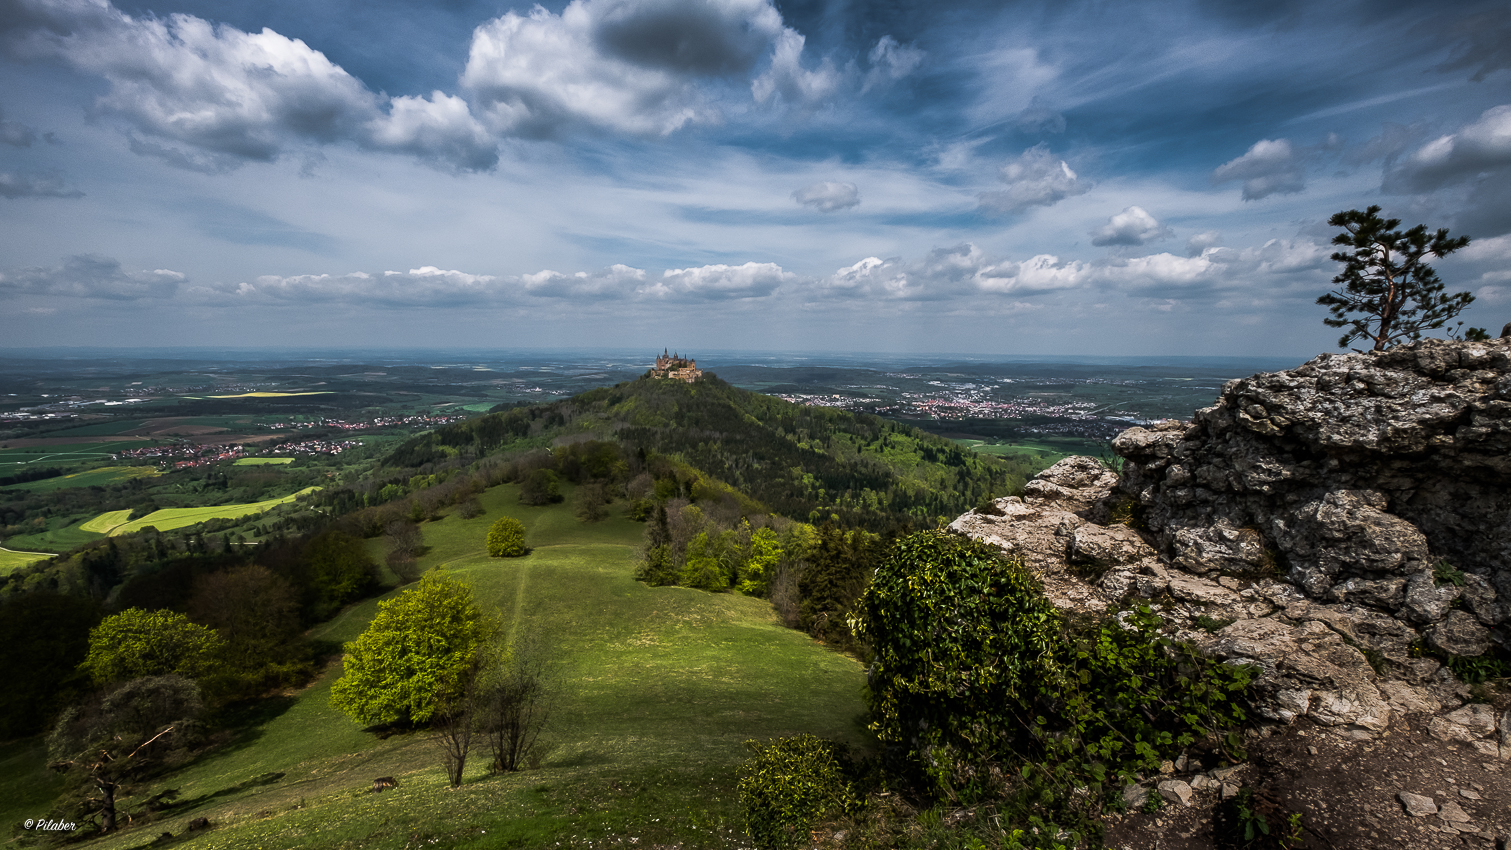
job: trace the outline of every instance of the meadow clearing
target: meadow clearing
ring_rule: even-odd
[[[954,442],[977,453],[1035,461],[1045,468],[1068,456],[1080,455],[1097,456],[1106,451],[1106,443],[1079,437],[1063,437],[1046,435],[1038,438],[1014,440],[1010,442],[995,442],[973,439],[959,439]]]
[[[294,461],[294,457],[244,457],[234,460],[234,466],[282,465],[289,464]]]
[[[748,756],[742,742],[806,732],[863,745],[862,665],[780,625],[766,600],[673,587],[649,588],[632,578],[643,526],[618,516],[596,524],[581,524],[566,504],[533,509],[517,504],[517,488],[508,484],[483,493],[484,516],[466,521],[454,516],[422,525],[427,551],[420,565],[463,580],[515,638],[541,640],[558,668],[558,695],[540,768],[501,776],[486,775],[487,755],[474,752],[460,789],[448,789],[439,751],[424,731],[379,740],[327,704],[339,661],[308,689],[265,705],[232,742],[140,793],[178,788],[182,802],[167,818],[94,842],[101,848],[134,848],[165,831],[180,835],[191,818],[208,817],[214,828],[195,837],[195,848],[572,847],[746,847],[735,788],[737,766]],[[483,548],[487,527],[504,513],[524,522],[531,554],[515,559],[490,559]],[[345,642],[361,634],[379,602],[368,599],[312,631],[315,638]],[[40,793],[0,778],[0,823],[36,816]],[[0,761],[18,771],[41,767],[37,746],[23,743],[0,748]],[[398,789],[370,794],[373,777],[396,776]]]
[[[0,547],[0,575],[4,575],[15,569],[52,557],[51,553],[16,551]]]

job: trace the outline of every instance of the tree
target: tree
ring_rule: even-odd
[[[556,474],[552,471],[544,468],[530,471],[521,482],[519,500],[524,505],[539,506],[561,502],[563,498],[559,491]]]
[[[1332,317],[1323,321],[1332,328],[1349,328],[1338,342],[1342,349],[1358,338],[1371,340],[1375,351],[1383,350],[1399,339],[1419,340],[1423,331],[1439,329],[1475,300],[1470,293],[1443,294],[1444,286],[1431,266],[1422,261],[1426,257],[1441,258],[1468,245],[1469,237],[1450,238],[1446,228],[1430,234],[1424,224],[1403,232],[1396,229],[1401,220],[1379,218],[1380,207],[1374,204],[1364,211],[1350,210],[1332,215],[1327,224],[1344,229],[1331,242],[1353,249],[1332,254],[1330,258],[1344,264],[1344,269],[1332,282],[1343,287],[1319,297],[1316,303],[1328,307]],[[1471,328],[1465,333],[1468,339],[1488,339],[1485,329]],[[1364,315],[1350,318],[1349,313]]]
[[[237,671],[252,672],[283,656],[291,643],[299,634],[298,606],[292,586],[262,565],[248,565],[202,576],[195,580],[189,610],[196,620],[215,629],[226,642],[225,658]]]
[[[548,723],[554,695],[553,681],[554,675],[549,652],[538,640],[528,639],[493,654],[492,663],[480,672],[475,703],[479,728],[493,755],[491,770],[496,773],[519,771],[539,755],[539,736]]]
[[[344,674],[331,689],[331,704],[359,722],[371,725],[385,723],[422,724],[431,720],[437,706],[461,692],[478,649],[494,630],[494,626],[477,607],[466,584],[447,578],[428,574],[416,587],[378,605],[378,612],[367,629],[345,647]]]
[[[204,709],[200,693],[194,683],[178,675],[135,678],[104,696],[64,710],[48,739],[49,767],[68,776],[77,790],[71,802],[84,817],[99,815],[101,832],[115,829],[117,796],[127,784],[149,777],[160,768],[176,762],[198,738],[197,719]]]
[[[212,629],[193,623],[185,615],[166,610],[149,611],[138,608],[131,608],[104,620],[90,632],[89,651],[80,669],[88,673],[97,684],[169,674],[195,678],[207,674],[224,649],[224,642]]]
[[[313,621],[320,621],[333,614],[348,602],[358,598],[376,583],[377,563],[368,555],[364,541],[354,536],[335,529],[321,533],[307,544],[304,554],[307,565],[305,580],[309,615]]]
[[[487,550],[492,557],[516,557],[525,555],[528,551],[525,545],[525,527],[519,520],[507,516],[501,517],[492,524],[487,535]]]

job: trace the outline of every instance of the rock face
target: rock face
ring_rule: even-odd
[[[1050,601],[1070,614],[1104,614],[1149,599],[1173,634],[1219,659],[1260,667],[1254,690],[1258,713],[1283,724],[1303,716],[1352,738],[1372,738],[1406,715],[1433,715],[1427,728],[1440,741],[1511,761],[1511,714],[1468,702],[1470,690],[1424,650],[1454,656],[1479,656],[1511,634],[1511,338],[1482,343],[1424,341],[1379,354],[1324,355],[1290,372],[1257,375],[1227,384],[1217,405],[1198,411],[1192,423],[1167,422],[1123,432],[1112,446],[1126,460],[1121,477],[1093,458],[1066,458],[1034,478],[1021,496],[998,499],[989,510],[966,513],[949,527],[1017,554],[1041,578]]]
[[[1127,431],[1114,441],[1114,450],[1127,460],[1120,489],[1138,500],[1157,549],[1173,565],[1190,572],[1256,572],[1279,569],[1312,601],[1358,604],[1428,629],[1435,647],[1458,654],[1477,654],[1490,646],[1494,628],[1511,618],[1511,427],[1511,339],[1477,343],[1425,340],[1381,353],[1323,355],[1292,371],[1257,375],[1226,384],[1217,405],[1198,411],[1192,423],[1168,423]],[[1443,560],[1462,574],[1438,569]]]

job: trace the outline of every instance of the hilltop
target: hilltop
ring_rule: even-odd
[[[1028,463],[975,454],[948,440],[878,416],[796,403],[737,388],[706,372],[694,383],[646,376],[551,403],[505,410],[437,429],[404,442],[384,460],[388,467],[413,468],[508,451],[544,448],[589,439],[614,441],[631,454],[672,456],[751,497],[776,514],[802,521],[833,515],[844,525],[881,531],[902,524],[931,526],[985,500],[1020,488],[1036,469]]]

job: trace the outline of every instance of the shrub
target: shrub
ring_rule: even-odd
[[[209,673],[225,648],[224,642],[212,629],[193,623],[185,615],[170,611],[132,608],[105,619],[90,632],[89,652],[80,670],[88,672],[97,684],[143,677],[173,674],[194,678]]]
[[[738,791],[744,811],[746,829],[757,846],[763,850],[790,850],[806,843],[812,826],[824,817],[842,814],[856,808],[858,802],[845,776],[841,764],[842,751],[834,743],[805,734],[765,743],[747,740],[746,745],[756,755],[741,767]]]
[[[487,537],[487,550],[492,557],[517,557],[527,554],[525,543],[525,528],[519,520],[505,516],[495,521],[490,528]]]
[[[519,496],[519,501],[524,505],[539,506],[561,502],[563,498],[560,492],[555,473],[547,469],[535,469],[525,475],[521,482]]]

